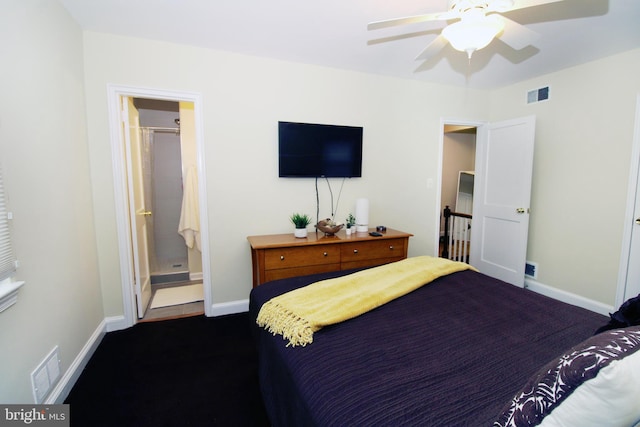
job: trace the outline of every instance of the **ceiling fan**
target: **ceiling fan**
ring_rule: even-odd
[[[438,37],[429,44],[415,59],[425,60],[436,54],[448,43],[455,49],[467,53],[469,59],[476,50],[484,48],[496,37],[514,49],[519,50],[533,43],[538,38],[539,34],[512,20],[499,14],[512,11],[545,4],[558,2],[564,0],[449,0],[448,10],[444,12],[412,16],[368,23],[368,30],[372,30],[394,26],[430,21],[457,21],[446,26]]]

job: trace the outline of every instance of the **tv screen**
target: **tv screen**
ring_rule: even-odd
[[[361,177],[362,169],[362,152],[363,128],[359,127],[317,124],[286,122],[280,121],[278,130],[279,144],[279,177]]]

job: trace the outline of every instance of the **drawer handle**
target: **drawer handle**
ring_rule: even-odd
[[[354,249],[353,252],[355,254],[359,253],[358,252],[358,249]]]
[[[389,247],[390,250],[393,250],[394,248],[393,244],[392,246],[391,244]]]
[[[325,257],[329,256],[328,255],[327,252],[324,252],[323,255]]]
[[[284,255],[281,255],[280,258],[281,261],[284,260],[285,256],[284,258]]]

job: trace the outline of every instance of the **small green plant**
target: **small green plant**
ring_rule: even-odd
[[[347,218],[346,220],[346,224],[347,228],[351,228],[356,222],[356,220],[353,214],[350,213]]]
[[[309,216],[305,214],[303,214],[295,213],[291,215],[290,219],[297,229],[303,229],[307,227],[311,222],[311,220]]]

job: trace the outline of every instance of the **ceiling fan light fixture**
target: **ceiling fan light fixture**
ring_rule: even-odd
[[[483,16],[480,18],[476,16],[472,19],[467,19],[463,16],[463,20],[445,27],[442,31],[442,36],[451,44],[453,48],[459,51],[466,52],[471,59],[472,53],[487,46],[504,28],[504,22],[494,15],[488,16]]]

